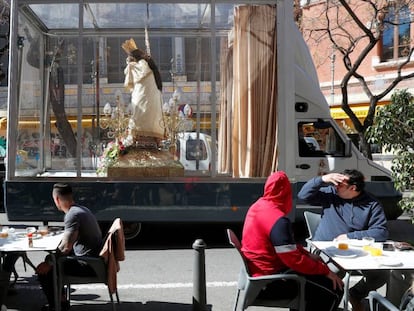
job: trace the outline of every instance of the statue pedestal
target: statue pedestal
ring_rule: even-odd
[[[184,176],[184,168],[180,162],[174,159],[171,153],[154,149],[142,149],[138,148],[129,150],[127,154],[121,156],[115,164],[109,167],[108,166],[107,176],[111,178],[121,178],[144,177],[175,177]]]

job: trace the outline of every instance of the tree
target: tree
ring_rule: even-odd
[[[389,18],[391,11],[393,16],[398,16],[402,7],[409,8],[409,13],[414,6],[414,2],[399,0],[327,0],[317,8],[312,8],[312,14],[302,14],[301,26],[306,40],[309,45],[321,46],[321,42],[329,41],[334,51],[340,54],[345,71],[340,86],[342,97],[341,107],[350,118],[359,137],[362,151],[366,157],[372,159],[370,147],[365,135],[366,131],[373,123],[377,104],[387,96],[401,81],[413,78],[414,74],[407,66],[414,49],[410,46],[410,38],[399,38],[406,46],[399,60],[395,65],[395,77],[380,90],[374,91],[375,86],[368,81],[366,72],[361,64],[372,60],[367,56],[374,55],[373,50],[379,48],[385,32],[397,26],[411,24],[411,18],[399,20]],[[362,123],[351,109],[349,103],[349,87],[351,79],[357,79],[369,101],[369,109],[365,119]],[[323,55],[324,51],[320,47],[316,52]],[[332,55],[326,54],[326,58]]]
[[[414,96],[406,90],[395,91],[391,98],[391,104],[378,108],[374,124],[367,129],[367,138],[369,142],[380,144],[384,146],[387,152],[393,150],[395,155],[391,168],[396,189],[402,192],[406,192],[411,193],[414,189]],[[400,207],[410,215],[414,223],[414,198],[410,193],[399,202]]]

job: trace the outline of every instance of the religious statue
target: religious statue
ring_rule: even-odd
[[[128,54],[126,61],[127,65],[124,71],[125,77],[124,85],[132,94],[131,100],[132,108],[132,114],[129,123],[129,131],[138,146],[144,141],[144,145],[150,139],[154,139],[157,144],[165,137],[165,128],[163,127],[162,98],[162,82],[158,69],[150,55],[147,54],[136,46],[135,42],[132,38],[125,41],[122,45],[123,50]]]
[[[128,54],[126,67],[124,71],[125,75],[125,86],[131,93],[131,114],[126,119],[122,119],[123,113],[119,113],[119,120],[123,126],[118,126],[118,134],[116,140],[108,145],[104,152],[102,164],[98,170],[98,174],[104,174],[112,178],[127,178],[165,176],[184,176],[184,167],[179,161],[174,159],[173,154],[165,150],[168,127],[168,116],[163,115],[162,93],[162,83],[159,71],[153,60],[148,53],[138,49],[133,39],[128,39],[122,45],[123,50]],[[105,115],[112,115],[113,111],[109,105]],[[117,111],[121,112],[118,99]],[[190,107],[185,110],[189,113]],[[175,135],[173,142],[175,147]],[[124,130],[127,126],[126,134]]]

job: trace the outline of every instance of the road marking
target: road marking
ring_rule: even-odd
[[[186,288],[192,288],[194,283],[157,283],[151,284],[120,284],[117,286],[119,290],[122,289],[163,289]],[[106,285],[102,284],[83,284],[81,285],[72,285],[71,288],[76,289],[97,290],[101,290],[99,289],[105,290],[107,289]],[[207,288],[220,287],[233,287],[237,285],[237,282],[233,281],[229,282],[223,281],[217,281],[215,282],[207,282],[206,284]],[[15,287],[16,289],[37,290],[41,289],[39,285],[32,285],[16,284]]]

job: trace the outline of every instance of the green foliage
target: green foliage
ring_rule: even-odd
[[[366,133],[367,140],[372,143],[383,145],[386,151],[393,151],[395,155],[391,167],[396,189],[403,192],[405,191],[411,193],[414,191],[414,96],[406,90],[398,90],[391,96],[391,104],[377,108],[375,120],[373,125],[369,127]],[[409,214],[414,223],[414,197],[410,194],[405,196],[399,203],[399,206]]]

